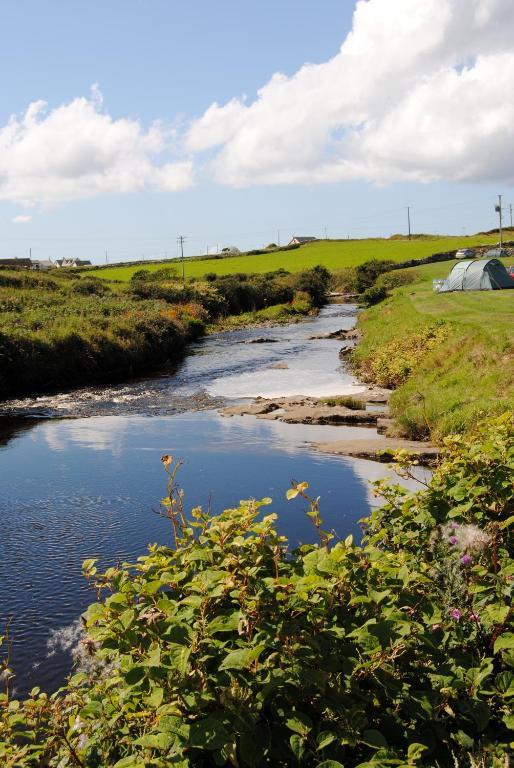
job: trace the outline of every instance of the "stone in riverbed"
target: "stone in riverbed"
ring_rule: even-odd
[[[422,463],[430,464],[435,462],[439,454],[439,449],[431,443],[406,440],[399,438],[382,438],[378,439],[359,439],[328,442],[313,443],[312,447],[321,452],[383,462],[391,462],[393,453],[398,450],[404,450],[415,455]]]

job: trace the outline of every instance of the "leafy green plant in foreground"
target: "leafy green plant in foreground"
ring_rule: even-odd
[[[8,690],[0,701],[0,765],[13,767],[68,766],[131,768],[185,766],[316,766],[320,768],[402,766],[506,766],[514,743],[514,619],[510,603],[514,584],[512,472],[514,468],[513,417],[507,414],[470,435],[447,438],[443,460],[426,488],[413,494],[393,485],[379,484],[386,503],[364,522],[364,542],[337,541],[322,528],[318,500],[307,496],[307,483],[295,483],[287,495],[301,499],[319,534],[320,543],[304,545],[292,552],[276,529],[276,515],[264,512],[272,500],[246,501],[215,516],[196,508],[186,517],[171,456],[162,459],[170,481],[162,509],[172,525],[172,546],[153,546],[137,562],[98,573],[93,559],[83,565],[99,596],[87,612],[81,654],[84,663],[62,691],[48,698],[36,689],[27,702],[11,701]],[[402,471],[410,472],[406,456]]]

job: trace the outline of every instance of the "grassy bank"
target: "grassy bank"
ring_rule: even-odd
[[[110,381],[152,371],[181,356],[188,342],[202,334],[212,324],[224,325],[269,321],[283,322],[286,318],[307,314],[323,302],[329,275],[319,270],[292,276],[281,274],[259,276],[243,275],[183,283],[167,270],[150,273],[140,272],[129,284],[112,283],[82,274],[59,272],[40,274],[19,270],[0,270],[0,399],[97,382]]]
[[[497,240],[497,234],[493,235],[476,235],[464,237],[426,237],[409,240],[405,238],[318,241],[304,245],[295,250],[273,251],[256,255],[244,255],[232,257],[186,260],[185,267],[187,277],[202,277],[208,273],[226,275],[240,272],[253,273],[266,273],[280,268],[293,272],[310,269],[319,264],[323,265],[331,271],[355,266],[371,259],[388,259],[398,262],[425,257],[437,252],[444,252],[482,244],[493,245]],[[87,273],[106,279],[128,281],[135,272],[142,267],[151,271],[158,270],[171,262],[120,266],[90,270]],[[181,269],[180,263],[176,268]]]
[[[436,440],[453,431],[463,432],[485,415],[498,413],[512,406],[514,391],[514,290],[439,294],[432,291],[432,279],[446,276],[453,263],[428,265],[404,272],[414,275],[414,282],[394,290],[389,298],[364,312],[358,321],[364,337],[352,355],[356,369],[366,380],[397,389],[391,400],[391,409],[401,433],[413,438],[432,436]]]

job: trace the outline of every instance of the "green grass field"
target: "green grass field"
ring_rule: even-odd
[[[395,290],[390,298],[363,313],[359,323],[365,337],[354,353],[355,362],[363,375],[383,385],[398,387],[392,398],[392,412],[403,433],[411,437],[423,437],[431,434],[436,440],[453,431],[463,431],[487,414],[499,413],[512,407],[514,400],[514,290],[452,293],[439,294],[432,290],[432,279],[447,276],[454,262],[446,262],[415,267],[416,281]],[[506,265],[514,263],[513,258],[503,260]]]
[[[343,241],[320,241],[308,244],[292,251],[280,251],[257,255],[244,255],[219,259],[185,260],[185,277],[200,277],[210,272],[223,275],[241,272],[250,273],[263,273],[282,268],[292,272],[300,271],[321,264],[332,270],[337,270],[358,265],[373,258],[393,260],[397,262],[422,258],[437,252],[442,252],[481,244],[494,245],[497,240],[497,235],[476,235],[465,237],[438,237],[408,240],[404,239],[370,239]],[[136,270],[143,269],[154,271],[160,269],[165,265],[175,264],[180,273],[181,267],[180,262],[149,263],[141,262],[136,265],[88,270],[88,273],[105,279],[127,281]]]

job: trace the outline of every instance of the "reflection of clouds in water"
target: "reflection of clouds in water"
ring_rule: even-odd
[[[298,449],[304,447],[308,448],[309,443],[363,438],[370,439],[380,439],[376,429],[361,427],[321,425],[290,424],[279,421],[260,419],[250,415],[244,416],[219,417],[219,422],[218,430],[224,433],[230,441],[241,439],[248,443],[252,442],[257,446],[269,447],[270,445],[284,452],[294,454],[298,453]]]
[[[132,420],[114,417],[92,417],[88,419],[72,420],[57,422],[48,422],[40,426],[41,432],[49,448],[54,451],[61,452],[78,447],[84,449],[99,451],[107,451],[118,458],[122,454],[124,441],[130,428]]]
[[[357,477],[362,480],[366,488],[367,499],[370,506],[375,507],[381,506],[383,502],[382,497],[377,497],[371,484],[376,481],[386,478],[390,479],[409,490],[418,490],[422,486],[417,481],[400,477],[391,465],[362,459],[348,458],[342,459],[350,466]],[[414,467],[413,474],[423,482],[427,482],[430,477],[431,473],[428,468],[420,467]]]

